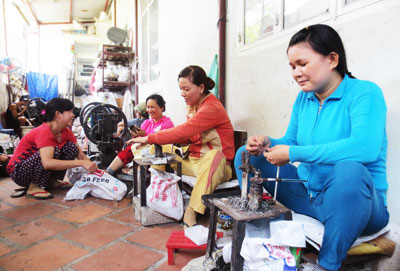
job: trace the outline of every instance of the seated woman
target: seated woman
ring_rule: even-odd
[[[26,196],[38,199],[48,199],[54,197],[44,188],[60,186],[64,184],[58,181],[63,179],[67,169],[75,167],[83,167],[89,172],[93,172],[97,170],[97,165],[89,160],[77,144],[77,141],[70,129],[74,116],[73,111],[74,105],[70,100],[61,98],[54,98],[46,104],[44,118],[45,122],[38,127],[32,130],[22,138],[8,164],[7,170],[14,182],[19,185],[27,188]]]
[[[184,219],[184,223],[185,227],[196,225],[197,213],[204,214],[206,206],[202,204],[201,197],[203,195],[212,193],[216,189],[220,183],[228,181],[232,175],[232,171],[230,165],[234,156],[234,143],[233,128],[230,120],[223,106],[217,98],[209,92],[215,85],[214,81],[206,75],[205,71],[200,66],[188,66],[182,70],[178,76],[178,80],[181,91],[181,95],[188,106],[187,118],[186,122],[176,127],[143,137],[137,137],[131,140],[138,143],[163,144],[191,144],[189,149],[190,153],[188,158],[183,160],[178,158],[182,163],[182,174],[195,176],[197,180],[192,192],[189,205],[185,212]],[[165,148],[166,152],[171,148]]]
[[[279,183],[277,200],[287,207],[298,213],[313,217],[323,223],[325,230],[317,264],[313,270],[338,270],[346,256],[348,250],[359,236],[376,233],[388,223],[389,216],[386,206],[386,191],[388,187],[386,177],[386,162],[387,140],[385,129],[386,117],[386,104],[381,89],[374,83],[356,79],[348,72],[344,47],[340,37],[334,29],[326,25],[312,25],[301,30],[291,38],[287,51],[293,78],[301,88],[293,107],[290,122],[285,135],[277,140],[264,136],[254,136],[249,138],[247,146],[238,150],[235,159],[235,168],[240,182],[241,174],[241,154],[246,150],[252,154],[250,162],[255,168],[261,170],[262,177],[276,177],[277,166],[280,166],[280,178],[306,179],[308,183]],[[275,183],[264,183],[264,187],[273,195]],[[301,162],[297,168],[288,162]]]
[[[146,104],[147,112],[150,117],[150,119],[145,120],[142,124],[140,129],[137,129],[133,131],[130,131],[132,136],[135,137],[139,135],[143,136],[147,135],[152,134],[159,131],[164,129],[168,129],[174,127],[173,123],[169,117],[163,116],[163,112],[165,111],[166,107],[165,101],[162,96],[157,94],[149,95],[146,100]],[[131,148],[133,144],[131,140],[127,140],[127,147],[119,153],[107,168],[107,172],[112,175],[124,166],[125,166],[133,160],[133,154]]]
[[[22,138],[22,131],[20,127],[21,126],[27,125],[31,125],[29,118],[27,108],[28,110],[28,103],[30,98],[29,95],[22,95],[19,100],[18,102],[10,104],[7,109],[5,116],[5,128],[10,129],[14,129],[15,133],[21,138]]]

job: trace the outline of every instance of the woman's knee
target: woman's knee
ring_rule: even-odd
[[[64,145],[60,150],[61,157],[60,158],[64,160],[73,160],[78,157],[79,151],[79,150],[75,143],[71,142],[68,142],[64,144]]]
[[[332,169],[325,181],[326,183],[326,187],[335,186],[343,190],[355,191],[355,189],[360,188],[363,183],[369,187],[374,184],[371,176],[367,168],[363,164],[353,161],[343,161],[336,164]]]

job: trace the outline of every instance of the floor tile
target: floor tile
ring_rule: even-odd
[[[163,255],[156,252],[133,245],[121,242],[119,242],[110,247],[106,248],[94,255],[85,259],[71,267],[76,271],[105,270],[116,271],[142,271],[161,259]]]
[[[100,220],[84,226],[69,232],[63,235],[64,238],[71,240],[90,247],[94,248],[98,248],[105,245],[110,242],[134,230],[132,227],[126,226],[116,223],[105,220]]]
[[[27,246],[33,243],[44,239],[65,231],[73,227],[68,224],[57,221],[47,218],[41,218],[23,225],[15,227],[11,229],[2,232],[1,236],[9,240],[22,245]]]
[[[133,225],[142,226],[140,222],[136,220],[134,216],[135,216],[133,207],[119,212],[115,214],[108,217],[109,218],[126,223]]]
[[[2,200],[8,203],[9,204],[17,206],[22,206],[31,205],[39,202],[38,200],[24,196],[17,198],[11,198],[10,196],[11,192],[9,195],[3,197]]]
[[[10,247],[4,244],[0,243],[0,256],[4,255],[13,251],[13,248]]]
[[[128,240],[137,243],[163,251],[167,251],[166,247],[166,243],[172,231],[182,230],[182,226],[176,223],[172,223],[174,224],[170,224],[149,228],[145,228],[133,234],[126,239]]]
[[[41,202],[35,204],[31,206],[26,206],[7,211],[1,214],[4,216],[15,220],[21,222],[27,222],[37,218],[45,216],[64,210],[62,207],[60,207],[44,203],[45,202]],[[36,202],[38,202],[37,199]]]
[[[4,219],[0,218],[0,230],[3,229],[10,227],[15,224]]]
[[[74,207],[59,213],[52,215],[54,216],[67,221],[75,223],[85,223],[108,214],[108,213],[112,212],[112,209],[97,205],[97,204],[92,203],[88,203],[83,205]]]
[[[172,265],[168,265],[168,261],[167,261],[155,269],[158,271],[178,271],[182,269],[189,261],[195,258],[205,255],[205,250],[191,250],[185,249],[187,250],[181,250],[177,253],[174,253],[174,264]]]
[[[74,200],[64,201],[64,196],[65,198],[67,191],[68,193],[68,189],[57,189],[57,191],[52,191],[54,198],[47,201],[59,204],[69,207],[73,207],[79,205],[80,205],[93,201],[95,198],[91,196],[89,196],[86,198],[82,200]]]
[[[120,201],[116,202],[109,200],[99,199],[95,199],[94,202],[96,202],[98,204],[104,205],[110,208],[117,209],[123,209],[127,207],[132,206],[132,198],[128,197],[130,198],[124,198]]]
[[[88,251],[65,242],[55,239],[43,242],[18,253],[0,259],[0,266],[7,270],[38,270],[42,271],[49,270],[54,270],[75,260],[87,254]]]
[[[1,213],[8,210],[12,209],[13,207],[9,205],[4,203],[5,202],[1,202],[0,205],[0,213]]]

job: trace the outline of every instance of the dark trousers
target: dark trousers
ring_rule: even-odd
[[[348,250],[360,235],[369,235],[377,232],[387,225],[389,219],[389,215],[382,196],[376,192],[371,175],[365,166],[359,163],[351,161],[343,161],[335,165],[324,181],[324,189],[314,198],[310,198],[304,185],[300,183],[281,182],[278,186],[277,200],[285,206],[297,213],[313,217],[323,223],[325,228],[322,245],[319,255],[319,264],[329,270],[338,270],[342,262],[346,257]],[[250,162],[256,169],[260,169],[262,177],[276,177],[277,167],[269,163],[264,156],[259,156],[251,156]],[[296,167],[290,164],[280,167],[280,178],[298,178]],[[246,150],[244,146],[237,151],[235,159],[235,167],[239,182],[241,184],[242,171],[238,168],[241,164],[241,153]],[[275,182],[267,182],[263,184],[270,194],[274,193]]]
[[[49,170],[45,170],[42,164],[39,150],[32,155],[16,164],[13,171],[11,175],[12,180],[17,184],[24,187],[28,187],[32,183],[40,187],[44,188],[48,186],[50,180],[56,179],[63,180],[66,170],[54,171]],[[61,148],[55,147],[54,154],[53,158],[60,160],[74,160],[78,155],[79,151],[75,143],[68,142]]]

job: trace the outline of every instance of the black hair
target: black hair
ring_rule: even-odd
[[[336,69],[343,78],[346,73],[351,79],[355,77],[348,71],[346,58],[344,46],[340,37],[338,33],[331,27],[327,25],[321,24],[316,24],[304,28],[292,36],[288,46],[287,51],[292,46],[303,42],[307,44],[315,51],[320,54],[327,57],[330,53],[334,52],[338,54],[339,58],[338,64]]]
[[[186,67],[179,73],[178,78],[178,82],[180,78],[189,78],[190,82],[198,86],[202,84],[204,85],[204,93],[207,94],[209,93],[209,90],[213,89],[215,85],[215,83],[211,78],[207,76],[205,72],[201,67],[193,65],[191,65]]]
[[[73,113],[75,118],[79,117],[81,110],[81,108],[74,107],[73,109]]]
[[[162,96],[157,94],[153,94],[149,96],[146,99],[146,107],[147,105],[148,100],[155,100],[157,104],[160,108],[163,108],[162,112],[164,112],[166,108],[166,103]]]
[[[47,103],[45,107],[45,111],[44,120],[45,122],[53,120],[56,112],[58,111],[58,112],[62,113],[65,111],[69,111],[74,109],[74,105],[73,102],[68,99],[62,98],[54,98],[47,102]]]
[[[22,95],[21,97],[20,95],[19,101],[29,101],[30,100],[30,96],[28,95]]]

